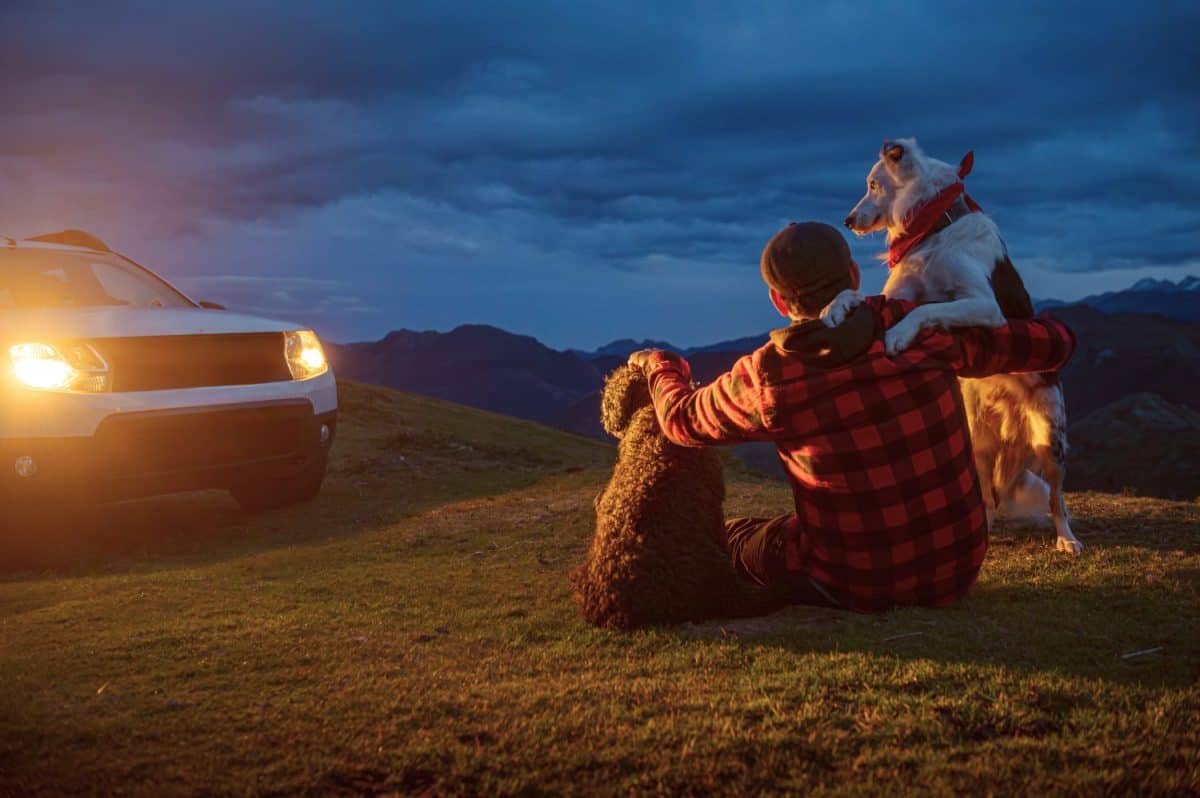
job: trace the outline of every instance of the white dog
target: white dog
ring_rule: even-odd
[[[867,192],[847,217],[844,224],[859,236],[886,229],[891,272],[882,292],[888,297],[923,303],[884,334],[887,353],[896,354],[906,349],[923,329],[1003,325],[1006,318],[1032,318],[1033,306],[995,225],[963,191],[962,179],[969,173],[974,158],[970,152],[957,167],[924,155],[913,138],[885,142],[867,180]],[[1037,504],[1043,517],[1048,507],[1058,537],[1057,550],[1080,554],[1083,545],[1072,535],[1062,493],[1067,448],[1065,402],[1056,375],[1000,375],[983,379],[961,380],[976,462],[988,509],[989,528],[998,508]],[[854,291],[843,291],[821,314],[826,324],[836,327],[862,298]]]

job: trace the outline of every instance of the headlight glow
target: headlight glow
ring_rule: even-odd
[[[285,351],[288,364],[294,380],[305,380],[321,375],[328,370],[327,360],[317,336],[310,330],[287,333]]]
[[[16,379],[27,387],[37,390],[66,390],[76,377],[75,369],[51,346],[44,344],[18,344],[9,348]]]
[[[90,346],[80,344],[61,348],[50,344],[38,342],[17,344],[9,347],[9,356],[12,363],[13,374],[17,381],[27,388],[40,391],[87,393],[99,393],[108,391],[108,367]]]

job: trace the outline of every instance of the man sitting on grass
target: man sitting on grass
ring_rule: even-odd
[[[859,271],[840,232],[826,224],[790,224],[772,238],[762,253],[761,270],[775,308],[793,324],[771,334],[770,341],[704,388],[693,389],[687,360],[670,352],[647,350],[631,354],[629,362],[647,375],[658,419],[667,438],[680,445],[697,446],[769,440],[775,443],[794,493],[795,513],[773,518],[739,518],[726,521],[727,545],[735,567],[747,579],[785,591],[792,600],[870,612],[901,605],[942,606],[963,597],[975,581],[987,548],[987,525],[958,378],[1008,373],[1053,371],[1063,367],[1075,348],[1074,336],[1064,324],[1051,320],[1011,321],[1001,328],[926,332],[906,351],[891,357],[884,352],[883,332],[903,318],[915,304],[872,296],[836,328],[828,328],[816,317],[842,289],[859,287]]]

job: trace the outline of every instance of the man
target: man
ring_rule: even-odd
[[[745,578],[786,591],[792,600],[871,612],[902,605],[942,606],[963,597],[975,581],[987,548],[987,526],[958,379],[1004,373],[1053,371],[1063,367],[1075,348],[1074,336],[1063,324],[1047,319],[1012,321],[1000,328],[925,332],[905,353],[886,355],[882,335],[916,305],[872,296],[835,329],[818,320],[821,309],[842,289],[859,287],[859,271],[839,231],[814,222],[790,225],[774,236],[762,253],[761,271],[776,310],[793,322],[711,384],[694,390],[687,361],[670,352],[646,350],[632,354],[629,363],[646,373],[660,424],[668,438],[679,445],[698,446],[771,439],[776,445],[794,493],[795,512],[781,517],[730,519],[726,524],[728,547],[735,566]]]

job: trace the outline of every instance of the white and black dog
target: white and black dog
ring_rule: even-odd
[[[1002,326],[1007,318],[1033,318],[1033,306],[994,222],[964,193],[962,179],[969,173],[974,158],[970,152],[957,167],[924,155],[913,138],[886,141],[867,179],[867,192],[845,219],[845,225],[860,236],[886,229],[891,272],[882,292],[888,297],[923,303],[885,334],[885,347],[891,355],[906,349],[923,329],[968,326]],[[1083,547],[1071,531],[1062,493],[1067,448],[1065,402],[1056,375],[1026,374],[961,380],[977,468],[987,505],[989,527],[998,508],[1037,502],[1043,512],[1048,508],[1058,537],[1056,549],[1077,555]],[[825,323],[835,327],[861,299],[854,291],[844,291],[822,312]]]

